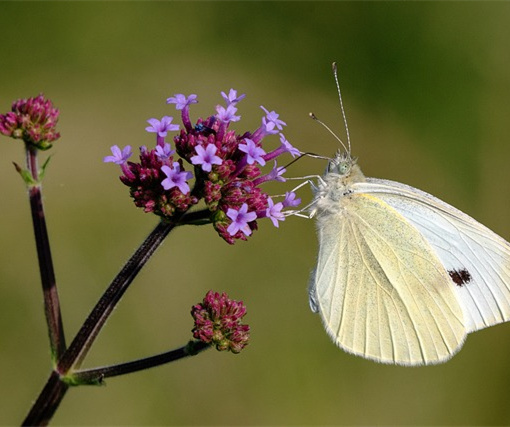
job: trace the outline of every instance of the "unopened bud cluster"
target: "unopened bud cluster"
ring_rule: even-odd
[[[246,315],[246,308],[241,301],[236,301],[229,299],[226,293],[219,294],[218,292],[209,291],[201,304],[193,306],[191,312],[195,325],[192,331],[194,338],[206,343],[214,344],[218,350],[223,351],[229,350],[234,353],[238,353],[248,344],[250,327],[246,325],[241,324],[241,319]]]
[[[60,137],[60,133],[56,131],[56,127],[59,115],[59,110],[53,106],[51,100],[46,100],[41,93],[38,97],[17,100],[12,104],[11,111],[5,114],[0,114],[0,133],[7,136],[17,139],[21,139],[39,149],[44,150],[51,148],[53,142]]]

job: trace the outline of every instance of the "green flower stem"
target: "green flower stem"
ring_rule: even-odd
[[[47,323],[49,336],[52,359],[54,364],[60,359],[66,349],[65,339],[59,299],[46,224],[41,191],[41,184],[38,182],[37,149],[26,143],[26,158],[27,168],[36,184],[29,186],[28,190],[35,238],[41,279],[43,292],[45,315]]]
[[[78,385],[98,385],[102,384],[105,378],[123,375],[163,365],[186,357],[193,356],[211,347],[210,344],[199,341],[190,341],[187,345],[177,349],[153,356],[121,364],[114,365],[92,369],[78,371],[74,372],[69,376],[68,383]]]

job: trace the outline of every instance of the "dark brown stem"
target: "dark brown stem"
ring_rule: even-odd
[[[53,371],[39,396],[22,424],[24,426],[46,426],[49,422],[57,409],[65,394],[69,387],[68,385],[62,382],[57,372]]]
[[[91,312],[68,348],[64,353],[58,363],[56,372],[52,373],[46,385],[26,418],[31,425],[45,425],[54,413],[68,388],[63,381],[59,378],[59,374],[64,376],[70,372],[78,369],[91,346],[111,313],[136,276],[168,235],[177,224],[160,222],[149,235],[120,271]],[[179,225],[186,225],[188,216],[193,223],[199,222],[210,214],[205,210],[185,215],[180,218],[176,218],[176,222],[180,221]]]
[[[160,222],[145,240],[120,271],[89,315],[69,347],[64,353],[57,366],[57,370],[52,372],[51,375],[25,420],[23,425],[47,425],[68,389],[68,385],[60,379],[60,375],[66,375],[71,368],[77,368],[85,356],[100,330],[122,296],[138,273],[175,225]]]
[[[159,366],[184,358],[195,355],[211,347],[211,345],[200,341],[191,341],[187,345],[177,349],[157,355],[120,364],[98,368],[79,371],[72,374],[72,379],[78,384],[101,384],[104,378],[112,377],[140,371]]]
[[[59,299],[46,224],[40,184],[30,186],[28,191],[38,258],[41,279],[43,291],[45,313],[48,329],[52,358],[55,363],[62,355],[66,349],[65,339]],[[38,182],[37,150],[27,144],[26,147],[26,161],[28,170],[30,171],[34,181]]]
[[[91,312],[62,358],[58,364],[58,371],[64,375],[70,370],[78,369],[90,347],[98,335],[102,327],[127,289],[141,269],[147,262],[166,237],[176,225],[163,222],[159,222],[158,224],[124,266],[115,278]]]

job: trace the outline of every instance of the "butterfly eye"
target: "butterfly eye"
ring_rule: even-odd
[[[337,174],[341,175],[345,175],[350,172],[351,165],[349,162],[345,161],[331,161],[328,165],[328,172]]]
[[[346,162],[341,162],[338,166],[338,173],[342,175],[343,175],[347,174],[350,170],[351,166],[350,163]]]

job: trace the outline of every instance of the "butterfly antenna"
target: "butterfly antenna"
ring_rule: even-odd
[[[348,150],[349,156],[351,152],[350,136],[345,112],[342,99],[340,87],[338,77],[338,68],[336,62],[333,62],[332,67],[336,84],[338,93],[341,110],[347,137]]]
[[[350,143],[349,145],[349,149],[347,149],[347,148],[343,142],[327,125],[319,119],[317,118],[313,112],[310,112],[309,115],[312,119],[316,121],[320,124],[339,142],[349,155],[350,157]]]
[[[291,161],[284,166],[282,167],[286,169],[293,164],[299,160],[304,157],[310,157],[318,159],[327,160],[328,160],[329,162],[330,158],[323,156],[310,152],[306,152],[302,153],[296,158]]]

